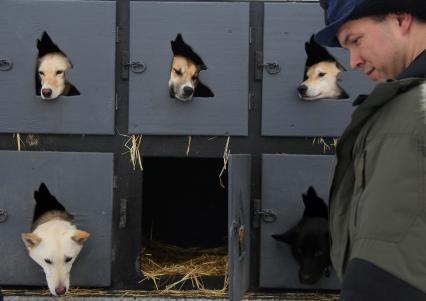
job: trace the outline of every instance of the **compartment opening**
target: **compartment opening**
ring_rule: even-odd
[[[199,78],[200,72],[203,70],[207,70],[207,67],[200,56],[184,41],[182,36],[179,32],[174,41],[171,41],[171,46],[173,54],[170,73],[169,86],[169,93],[171,98],[175,98],[184,102],[189,101],[194,97],[214,97],[214,94],[211,89],[202,83]]]
[[[221,187],[218,176],[223,166],[223,159],[177,158],[169,158],[145,157],[143,174],[142,239],[141,270],[145,279],[141,282],[144,289],[153,290],[192,290],[203,291],[208,295],[210,290],[213,294],[219,291],[225,294],[227,285],[228,223],[228,193],[226,188]],[[227,175],[222,175],[222,182],[227,187]]]
[[[36,95],[41,97],[46,100],[54,100],[61,96],[72,96],[81,95],[77,88],[66,79],[66,71],[73,68],[73,65],[67,55],[57,46],[46,32],[43,32],[41,39],[37,39],[37,45],[38,53],[36,62],[35,77],[35,91]]]
[[[300,98],[305,101],[328,100],[338,100],[347,99],[350,97],[344,89],[339,84],[340,79],[338,77],[339,74],[346,71],[344,67],[330,54],[326,48],[315,42],[313,34],[309,41],[305,43],[305,49],[307,56],[303,76],[303,81],[297,88],[298,93]]]

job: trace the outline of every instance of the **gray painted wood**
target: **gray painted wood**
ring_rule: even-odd
[[[250,263],[250,237],[251,233],[250,228],[251,227],[250,220],[251,216],[250,212],[251,172],[251,155],[231,155],[229,160],[228,177],[228,192],[229,240],[229,300],[234,301],[242,300],[244,293],[249,289]],[[239,239],[239,228],[243,229],[243,242],[241,243]]]
[[[323,277],[316,285],[305,285],[300,283],[298,279],[298,265],[293,257],[289,246],[272,238],[272,234],[282,233],[296,225],[302,216],[304,208],[301,194],[306,192],[309,186],[313,185],[319,197],[328,202],[329,179],[331,174],[332,156],[318,155],[272,155],[264,154],[262,158],[262,210],[270,209],[277,215],[277,219],[274,223],[262,222],[261,227],[260,262],[260,287],[269,288],[312,289],[338,289],[339,285],[336,275],[332,273],[330,278]]]
[[[303,80],[303,75],[306,58],[304,46],[311,36],[324,26],[322,10],[318,3],[265,3],[264,42],[264,62],[277,62],[281,67],[281,72],[272,76],[264,70],[263,75],[262,106],[262,135],[267,136],[324,136],[335,137],[341,135],[345,127],[349,123],[351,114],[354,109],[352,103],[359,94],[368,94],[372,87],[372,83],[359,71],[351,71],[349,64],[348,54],[345,50],[336,48],[328,49],[335,58],[346,67],[347,72],[342,73],[340,85],[352,97],[342,100],[324,100],[308,102],[300,99],[297,93],[297,87]]]
[[[111,235],[113,179],[113,155],[109,153],[94,153],[26,152],[0,151],[0,165],[2,171],[0,175],[0,208],[7,210],[9,218],[4,222],[0,224],[1,241],[0,256],[0,284],[5,285],[36,285],[47,286],[45,276],[41,268],[28,256],[20,235],[21,233],[30,231],[34,207],[33,193],[39,186],[41,182],[45,183],[51,192],[75,218],[75,224],[81,229],[88,231],[91,235],[73,266],[71,273],[71,286],[110,286],[111,270]]]
[[[147,67],[145,73],[134,73],[130,71],[129,120],[129,133],[135,133],[165,135],[248,135],[248,65],[249,43],[249,3],[179,2],[132,2],[131,4],[130,52],[131,60],[143,62]],[[178,33],[182,34],[184,41],[192,47],[201,57],[209,69],[200,72],[200,80],[212,90],[215,95],[213,98],[195,98],[190,102],[186,103],[170,98],[168,90],[172,52],[170,43]]]
[[[7,58],[13,62],[13,68],[8,71],[0,71],[1,106],[0,117],[0,132],[47,133],[58,133],[73,134],[77,133],[110,134],[114,133],[114,104],[115,24],[115,3],[111,1],[77,1],[21,0],[2,0],[0,4],[0,59]],[[70,59],[75,68],[67,71],[67,77],[80,92],[80,96],[64,97],[49,102],[35,95],[35,72],[37,53],[36,40],[40,38],[44,30]]]

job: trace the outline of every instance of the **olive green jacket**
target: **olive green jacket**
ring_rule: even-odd
[[[336,164],[330,192],[330,222],[332,263],[339,277],[342,278],[346,267],[351,259],[356,258],[368,261],[426,293],[426,79],[421,77],[411,77],[378,84],[371,94],[362,103],[352,115],[352,120],[339,141],[336,151]]]

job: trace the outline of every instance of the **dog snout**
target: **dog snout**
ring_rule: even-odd
[[[304,284],[313,284],[317,282],[317,280],[313,275],[302,272],[300,272],[299,275],[300,282]]]
[[[188,97],[189,96],[193,94],[194,90],[193,88],[189,86],[185,86],[183,89],[183,92],[184,96]]]
[[[300,94],[301,95],[305,95],[308,89],[308,87],[306,85],[302,84],[303,85],[299,85],[298,90],[298,91]]]
[[[64,286],[59,286],[55,288],[55,291],[58,296],[64,295],[66,292],[66,287]]]
[[[51,97],[52,93],[52,89],[47,88],[43,88],[41,91],[41,92],[43,96],[43,97],[47,98]]]

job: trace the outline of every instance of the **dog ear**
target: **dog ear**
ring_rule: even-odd
[[[90,235],[91,234],[85,231],[80,230],[76,230],[75,234],[71,237],[71,239],[80,245],[84,245],[83,244],[89,237]]]
[[[300,231],[300,227],[297,225],[290,229],[286,232],[282,234],[273,234],[272,237],[277,240],[288,244],[292,244],[297,241],[298,236],[299,238]]]
[[[199,81],[197,86],[194,92],[193,97],[214,97],[214,93],[212,92],[210,88],[209,88]]]
[[[33,233],[23,233],[22,232],[21,237],[27,248],[29,250],[39,245],[42,239],[40,237]]]

